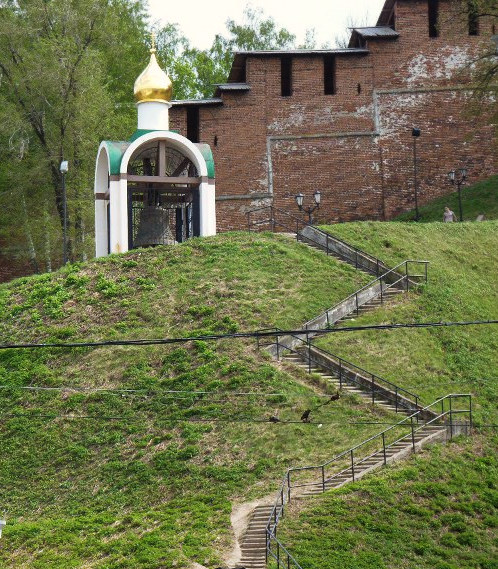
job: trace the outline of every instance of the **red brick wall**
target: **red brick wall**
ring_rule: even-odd
[[[446,176],[450,169],[467,165],[471,182],[496,173],[498,162],[492,143],[494,133],[483,116],[479,121],[469,115],[469,63],[491,34],[491,21],[481,23],[481,36],[468,36],[467,21],[456,16],[449,0],[440,0],[439,38],[429,38],[427,0],[399,0],[396,7],[398,39],[368,40],[369,55],[336,55],[337,94],[323,95],[323,58],[319,56],[293,56],[293,92],[291,97],[280,97],[280,58],[274,57],[248,56],[246,76],[251,92],[222,93],[223,106],[200,107],[200,140],[212,146],[216,167],[218,230],[246,228],[246,211],[269,203],[296,213],[294,195],[303,191],[309,204],[316,189],[322,191],[321,221],[344,221],[358,219],[385,219],[414,206],[413,126],[420,128],[423,134],[417,141],[418,158],[419,204],[451,191]],[[186,135],[185,108],[175,106],[171,112],[171,126]]]

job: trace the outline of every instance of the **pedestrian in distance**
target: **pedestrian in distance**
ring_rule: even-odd
[[[457,220],[455,215],[453,211],[447,206],[446,205],[443,215],[443,221],[446,222],[456,222]]]

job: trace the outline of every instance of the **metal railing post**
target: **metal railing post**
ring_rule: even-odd
[[[339,359],[339,380],[340,388],[342,391],[342,359]]]
[[[290,471],[288,471],[287,473],[287,477],[288,495],[288,502],[292,501],[291,500],[291,484],[290,475]]]
[[[375,404],[375,383],[374,374],[371,374],[371,378],[372,378],[371,382],[372,396],[372,404]]]
[[[450,425],[450,439],[454,438],[453,437],[453,428],[452,409],[452,398],[450,395],[449,400],[449,407]]]
[[[270,544],[269,531],[267,526],[266,533],[266,539],[265,558],[265,563],[268,564],[269,550]]]
[[[287,569],[290,569],[290,557],[288,553],[287,556]]]
[[[308,373],[311,374],[311,345],[309,337],[308,329],[308,325],[306,323],[306,339],[308,351]]]
[[[384,300],[383,293],[383,277],[381,276],[379,280],[380,288],[380,295],[381,303],[382,305]]]
[[[413,416],[410,417],[411,422],[411,426],[412,444],[413,450],[415,453],[415,438],[414,429]]]
[[[277,545],[277,567],[281,566],[280,565],[280,544],[278,540],[276,541]],[[276,531],[275,529],[275,533],[276,535]]]
[[[383,449],[384,461],[384,465],[388,464],[387,463],[386,447],[385,442],[385,435],[383,431],[382,433],[382,437]]]
[[[252,230],[251,229],[250,220],[250,216],[251,212],[247,212],[247,217],[248,231]]]
[[[408,266],[408,261],[406,261],[405,264],[406,283],[406,290],[408,293],[409,289],[409,283]]]
[[[359,314],[359,308],[358,299],[358,295],[359,294],[355,293],[356,307],[356,311],[358,317]]]
[[[281,360],[280,359],[280,352],[279,337],[280,336],[276,335],[276,339],[277,357],[277,361]]]
[[[355,482],[354,462],[354,452],[355,451],[351,450],[351,460],[352,478],[353,482]]]
[[[395,391],[395,412],[398,413],[398,386],[396,386]]]
[[[329,236],[330,235],[326,234],[326,251],[328,257],[329,255]]]
[[[469,395],[469,427],[470,431],[469,433],[470,435],[473,427],[473,416],[472,401],[472,397],[473,396]]]
[[[429,263],[425,262],[425,281],[427,284],[428,280],[428,264]]]
[[[321,467],[322,473],[322,484],[323,492],[325,492],[325,467],[323,466]]]

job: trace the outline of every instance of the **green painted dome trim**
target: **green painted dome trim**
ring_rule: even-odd
[[[110,175],[120,175],[120,169],[123,156],[127,149],[130,145],[130,142],[124,141],[104,141],[108,152],[110,164]]]
[[[209,145],[203,143],[199,143],[194,145],[198,148],[206,162],[208,173],[208,178],[213,179],[215,178],[215,165],[213,156],[212,151]]]
[[[151,130],[143,129],[137,129],[130,138],[129,140],[131,143],[135,141],[142,136],[143,136],[152,132],[159,132],[159,130],[155,129]],[[167,132],[175,132],[173,133],[179,134],[180,133],[176,130],[171,130]]]

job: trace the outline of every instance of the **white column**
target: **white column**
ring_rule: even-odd
[[[128,209],[127,186],[127,180],[119,180],[110,182],[110,243],[111,253],[122,253],[128,251]]]
[[[109,202],[105,200],[100,199],[95,201],[95,237],[96,257],[106,256],[108,253],[108,231],[109,229],[107,225],[107,206]]]
[[[199,199],[200,215],[200,236],[211,236],[216,235],[216,214],[215,191],[215,183],[211,184],[207,182],[200,183],[199,193],[200,193]]]

